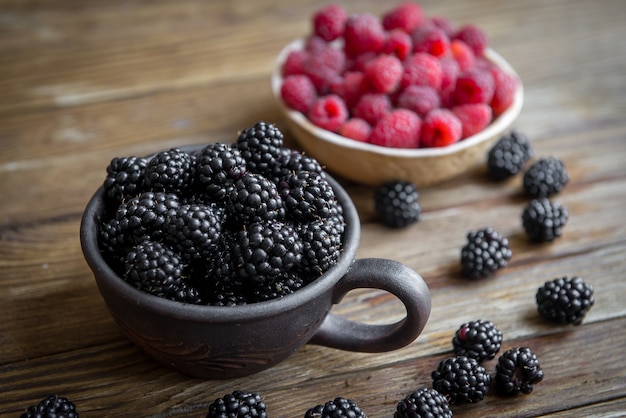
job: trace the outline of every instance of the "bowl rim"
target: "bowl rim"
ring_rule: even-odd
[[[444,147],[422,148],[400,148],[386,147],[347,138],[319,127],[310,122],[303,113],[289,108],[281,98],[280,90],[283,82],[282,67],[289,53],[296,50],[302,50],[305,43],[305,38],[298,38],[285,46],[278,55],[271,74],[271,87],[272,93],[282,112],[291,120],[312,135],[325,141],[341,147],[398,158],[438,157],[456,153],[492,138],[507,129],[519,115],[523,106],[524,96],[523,84],[520,76],[510,64],[499,54],[490,48],[486,48],[484,55],[490,61],[506,72],[516,76],[519,81],[513,103],[484,129],[478,133],[453,144]]]
[[[138,308],[172,318],[197,322],[229,323],[235,321],[245,321],[251,318],[258,319],[279,315],[283,312],[296,309],[321,294],[325,293],[337,283],[350,268],[355,259],[360,242],[360,220],[355,204],[338,181],[326,172],[326,177],[333,188],[337,202],[343,209],[345,225],[341,254],[337,263],[324,274],[325,280],[317,279],[293,293],[280,298],[238,306],[212,306],[180,302],[157,296],[140,290],[128,283],[111,268],[103,257],[98,244],[98,232],[97,228],[105,209],[103,185],[98,188],[88,202],[81,218],[79,234],[81,247],[84,257],[93,274],[100,292],[108,307],[110,301],[105,297],[102,287],[106,287],[106,293],[115,293],[122,302],[131,304]],[[188,151],[202,149],[206,144],[175,147]]]

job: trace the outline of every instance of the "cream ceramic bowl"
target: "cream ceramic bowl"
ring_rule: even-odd
[[[282,83],[282,66],[287,56],[291,51],[303,48],[304,41],[300,39],[289,44],[280,52],[273,70],[271,81],[272,92],[286,118],[288,128],[303,150],[320,161],[329,171],[347,179],[363,184],[375,186],[387,181],[400,180],[411,181],[418,187],[429,186],[455,177],[485,163],[488,151],[495,141],[508,130],[521,111],[523,100],[523,86],[520,82],[512,105],[486,128],[479,133],[447,147],[433,148],[404,149],[384,147],[350,139],[320,128],[311,123],[303,114],[287,107],[279,96]],[[509,63],[493,50],[488,49],[485,54],[488,59],[507,72],[516,75],[521,80]]]

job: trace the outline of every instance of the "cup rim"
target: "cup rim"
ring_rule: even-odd
[[[107,300],[109,294],[113,294],[121,301],[166,317],[175,318],[188,321],[222,323],[264,318],[274,316],[286,311],[294,310],[326,292],[336,284],[350,268],[356,255],[360,240],[360,219],[354,202],[336,179],[325,173],[326,178],[334,190],[337,203],[342,206],[345,225],[341,254],[336,264],[320,277],[293,293],[280,298],[238,306],[211,306],[179,302],[153,295],[135,288],[116,273],[106,262],[100,251],[98,243],[98,223],[104,211],[104,189],[101,185],[89,200],[83,213],[80,226],[80,242],[83,255],[93,274],[101,294],[107,305],[113,301]],[[188,151],[199,150],[204,144],[177,147]]]

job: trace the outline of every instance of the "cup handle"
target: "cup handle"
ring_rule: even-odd
[[[405,317],[396,323],[382,325],[361,323],[330,313],[326,317],[318,330],[309,343],[343,350],[369,353],[390,351],[409,345],[421,333],[430,315],[431,301],[429,289],[421,276],[413,270],[401,263],[392,260],[377,258],[356,259],[351,268],[334,287],[333,303],[338,304],[349,291],[358,288],[374,288],[384,290],[394,295],[404,304],[407,313]]]

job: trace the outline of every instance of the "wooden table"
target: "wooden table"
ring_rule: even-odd
[[[125,339],[107,311],[81,253],[78,233],[81,214],[91,194],[103,181],[105,167],[113,156],[144,155],[170,146],[232,140],[236,132],[260,119],[286,126],[270,94],[269,75],[275,56],[286,43],[309,32],[309,18],[320,2],[310,0],[222,1],[183,0],[143,2],[58,0],[43,3],[0,1],[0,416],[18,416],[23,409],[54,392],[71,398],[85,417],[157,416],[201,417],[212,400],[238,388],[261,392],[273,417],[300,417],[310,407],[340,395],[354,400],[372,417],[392,417],[397,402],[412,391],[431,384],[430,372],[451,353],[451,337],[463,322],[480,318],[492,320],[504,333],[503,349],[525,345],[536,351],[546,376],[532,394],[510,399],[490,393],[482,403],[454,406],[455,417],[572,416],[621,416],[626,410],[626,225],[625,221],[626,193],[626,4],[622,0],[516,1],[421,2],[428,15],[446,15],[456,24],[474,22],[486,30],[493,45],[522,75],[526,91],[525,106],[515,126],[531,138],[538,156],[556,156],[565,162],[572,180],[556,199],[568,208],[571,216],[562,238],[546,246],[528,243],[521,227],[520,215],[525,203],[519,176],[501,185],[487,181],[484,167],[442,185],[421,189],[422,221],[402,231],[388,230],[375,220],[370,188],[342,181],[358,205],[363,227],[359,257],[385,257],[403,262],[423,275],[432,292],[432,314],[423,334],[406,348],[383,354],[352,353],[308,345],[273,369],[239,380],[205,381],[178,374],[156,364]],[[554,326],[539,319],[533,297],[545,280],[576,274],[595,287],[596,303],[581,326]],[[459,276],[459,256],[467,230],[492,226],[510,238],[513,254],[509,266],[492,278],[470,283]],[[335,312],[360,320],[383,324],[404,314],[389,294],[365,290],[351,293]],[[390,5],[376,1],[344,1],[347,10],[383,13]],[[495,359],[485,365],[493,372]]]

